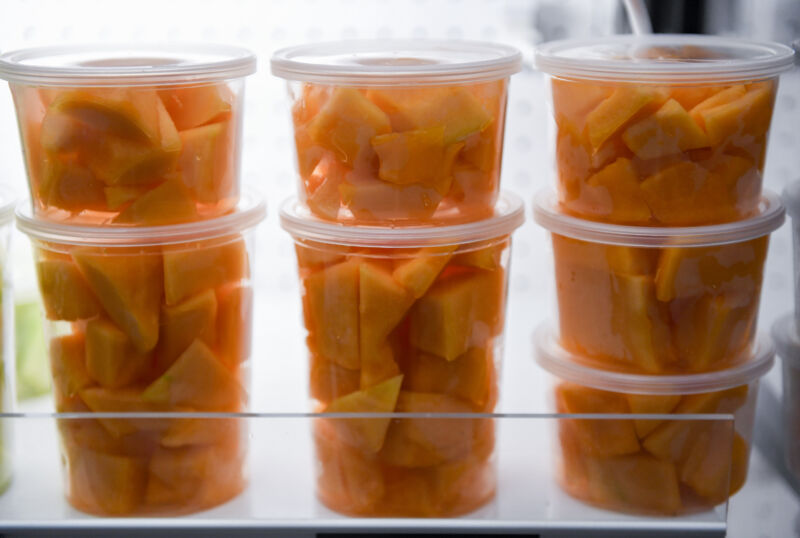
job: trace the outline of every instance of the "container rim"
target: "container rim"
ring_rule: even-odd
[[[482,82],[506,78],[522,69],[522,56],[519,50],[509,45],[477,41],[420,39],[366,39],[362,40],[347,40],[305,44],[281,49],[275,52],[271,59],[271,72],[275,76],[294,81],[344,85],[385,86],[400,85],[404,83],[413,85],[456,84]]]
[[[240,78],[254,73],[256,69],[256,56],[247,49],[235,46],[203,43],[145,44],[119,44],[77,44],[29,48],[6,52],[0,56],[0,78],[12,83],[51,86],[79,87],[94,86],[129,86],[198,84]]]
[[[785,219],[785,209],[779,196],[768,190],[764,190],[759,205],[759,214],[746,219],[720,224],[678,227],[633,226],[607,223],[588,220],[566,214],[560,211],[556,193],[551,189],[542,189],[535,195],[533,205],[533,215],[535,222],[554,234],[597,243],[638,247],[695,247],[721,245],[746,241],[767,235],[781,226]]]
[[[305,206],[295,197],[285,200],[280,209],[280,220],[282,228],[288,232],[296,239],[316,241],[321,243],[347,246],[383,248],[410,248],[432,246],[457,245],[492,239],[508,235],[525,222],[524,205],[520,197],[510,192],[502,192],[495,206],[494,216],[478,221],[461,224],[438,226],[363,226],[325,221],[313,216]]]
[[[208,220],[170,225],[133,227],[134,226],[94,226],[74,225],[37,218],[33,216],[30,201],[26,200],[19,203],[16,209],[17,228],[32,239],[60,244],[106,247],[135,247],[177,244],[221,237],[242,232],[254,227],[266,217],[266,206],[264,198],[252,190],[248,189],[243,192],[235,211],[226,215]]]
[[[774,341],[778,356],[787,364],[794,368],[800,368],[800,334],[798,334],[797,324],[793,312],[782,316],[774,323],[771,329],[771,334]]]
[[[555,332],[549,324],[543,323],[534,331],[533,340],[535,359],[540,366],[551,374],[566,381],[602,390],[625,393],[670,395],[675,394],[692,394],[719,391],[751,383],[769,371],[774,362],[775,350],[769,337],[763,334],[758,335],[749,359],[722,370],[700,373],[672,375],[657,375],[635,374],[599,369],[581,363],[578,356],[562,347],[555,336]]]
[[[646,84],[659,83],[696,84],[755,80],[773,77],[793,67],[794,49],[783,44],[717,36],[681,34],[654,34],[643,36],[627,34],[597,38],[560,40],[540,45],[535,51],[534,62],[536,68],[552,76],[603,81],[627,81]],[[642,47],[682,47],[687,46],[720,51],[717,58],[702,57],[683,59],[646,58],[636,51]]]

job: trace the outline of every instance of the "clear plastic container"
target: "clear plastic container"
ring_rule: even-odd
[[[783,396],[782,394],[783,426],[782,430],[785,464],[797,483],[800,483],[800,337],[797,330],[794,316],[786,315],[779,319],[772,327],[772,334],[776,347],[778,355],[782,360]]]
[[[793,50],[783,45],[712,36],[662,35],[639,36],[627,35],[584,40],[555,41],[538,47],[535,66],[549,76],[556,181],[561,204],[566,212],[592,220],[622,224],[670,226],[714,224],[747,218],[758,211],[768,136],[779,73],[792,67]]]
[[[414,40],[365,40],[305,45],[279,50],[272,57],[272,73],[288,80],[300,180],[298,196],[318,218],[355,224],[391,223],[400,225],[447,224],[474,221],[491,216],[499,191],[508,77],[521,69],[521,54],[511,46],[474,42]]]
[[[19,50],[0,55],[0,78],[8,80],[16,107],[33,208],[37,217],[84,225],[113,224],[123,226],[167,225],[213,218],[232,212],[238,203],[244,85],[244,77],[255,71],[255,57],[246,49],[207,45],[161,45],[157,46],[65,46]]]
[[[560,340],[564,347],[603,368],[654,374],[701,372],[723,368],[748,356],[754,338],[769,234],[784,221],[784,208],[776,195],[766,191],[757,214],[746,220],[721,225],[673,228],[637,227],[593,222],[565,214],[561,210],[555,192],[543,191],[535,198],[534,215],[536,221],[551,232]]]
[[[559,421],[556,453],[559,463],[555,470],[560,486],[571,496],[593,505],[619,512],[673,515],[709,510],[724,502],[744,485],[747,474],[759,380],[772,366],[775,355],[768,338],[760,338],[748,360],[728,369],[710,373],[668,376],[629,374],[597,369],[583,364],[582,359],[561,347],[553,331],[548,326],[540,326],[534,336],[536,360],[552,377],[554,412],[582,415],[586,417]],[[703,421],[701,417],[715,414],[734,415],[733,428],[712,420]],[[692,415],[699,420],[683,421],[669,419],[675,415]],[[602,423],[592,418],[613,415]],[[640,415],[632,419],[623,418],[628,414]]]
[[[297,199],[288,200],[281,211],[282,225],[295,239],[310,364],[310,390],[315,411],[363,413],[487,413],[494,410],[498,395],[511,234],[524,220],[522,203],[518,197],[504,194],[497,203],[494,216],[487,221],[456,226],[397,229],[333,224],[316,219]],[[318,498],[330,508],[346,514],[364,516],[443,517],[465,514],[488,502],[495,495],[494,420],[477,417],[462,421],[401,419],[333,421],[321,418],[315,422],[314,435],[318,465]]]
[[[786,206],[786,211],[791,220],[793,243],[793,280],[795,296],[794,302],[796,326],[800,331],[800,179],[792,182],[785,187],[781,198]]]
[[[16,199],[12,191],[6,187],[0,185],[0,412],[15,412],[16,396],[16,378],[14,336],[14,302],[11,278],[12,271],[9,258],[12,227]],[[0,424],[0,495],[4,492],[11,482],[13,469],[12,452],[13,431],[10,423]]]
[[[251,278],[254,228],[265,214],[264,202],[246,193],[233,214],[199,223],[129,229],[67,225],[35,218],[28,206],[17,209],[18,227],[31,238],[45,317],[45,333],[52,371],[56,412],[240,412],[248,410],[250,356],[253,292]],[[99,515],[179,514],[197,511],[219,504],[238,494],[246,485],[247,432],[238,430],[234,421],[217,421],[218,429],[202,428],[203,421],[178,418],[107,418],[59,423],[66,496],[76,509]]]

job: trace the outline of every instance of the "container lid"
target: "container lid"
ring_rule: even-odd
[[[792,67],[794,51],[782,44],[704,35],[651,34],[647,35],[618,35],[600,38],[555,41],[538,46],[535,55],[535,64],[538,69],[553,76],[604,81],[627,81],[641,83],[667,83],[680,84],[745,81],[772,77]]]
[[[340,85],[386,86],[407,83],[419,85],[462,83],[471,83],[501,79],[519,71],[522,65],[521,53],[515,47],[499,44],[469,41],[416,39],[412,40],[354,40],[309,44],[281,49],[274,53],[271,60],[271,70],[274,75],[291,80]]]
[[[800,218],[800,179],[798,179],[789,183],[783,190],[782,200],[786,207],[786,211],[792,219],[796,219]]]
[[[137,86],[159,84],[163,85],[201,83],[234,79],[255,73],[256,59],[254,54],[246,49],[231,46],[204,44],[114,45],[78,45],[32,48],[13,51],[0,55],[0,78],[15,83],[55,86]]]
[[[673,394],[690,394],[719,391],[747,384],[761,377],[772,367],[774,360],[774,349],[769,337],[760,334],[757,338],[748,360],[740,362],[730,368],[712,372],[675,375],[657,375],[635,374],[595,368],[586,364],[584,359],[563,348],[558,341],[554,330],[546,324],[542,324],[535,331],[533,336],[535,357],[538,364],[547,371],[557,377],[566,381],[602,390],[625,393],[666,395]]]
[[[242,232],[255,226],[266,217],[266,206],[263,197],[250,190],[246,190],[242,195],[235,211],[221,217],[194,222],[170,225],[133,227],[95,226],[74,225],[35,218],[32,214],[30,201],[21,202],[16,209],[17,227],[32,239],[60,244],[106,247],[138,247],[184,243],[221,237]]]
[[[777,351],[778,356],[794,368],[800,368],[800,335],[798,335],[798,325],[796,320],[794,314],[788,314],[783,316],[773,324],[771,332]]]
[[[759,214],[746,219],[722,224],[698,226],[674,227],[631,226],[597,222],[579,218],[563,213],[560,208],[556,193],[549,188],[539,192],[534,199],[534,220],[552,233],[590,242],[637,247],[695,247],[719,245],[745,241],[766,235],[780,227],[785,220],[785,210],[780,198],[773,192],[765,190],[759,205]]]
[[[512,193],[502,192],[495,206],[494,216],[483,220],[464,224],[439,226],[405,226],[401,227],[352,225],[321,220],[311,214],[309,210],[294,196],[283,203],[280,212],[281,226],[297,239],[317,241],[323,243],[349,246],[383,248],[413,248],[431,246],[455,245],[493,239],[510,234],[525,221],[522,199]]]

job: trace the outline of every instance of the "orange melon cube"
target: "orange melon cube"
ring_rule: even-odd
[[[648,177],[640,184],[644,199],[650,208],[654,217],[662,223],[676,225],[692,224],[706,221],[708,210],[704,208],[709,199],[709,195],[717,196],[719,194],[711,192],[708,186],[710,175],[707,169],[691,161],[682,161],[672,165],[668,166]]]
[[[204,125],[227,118],[231,113],[235,97],[229,87],[225,84],[208,85],[187,87],[177,87],[159,90],[158,94],[178,130],[182,131]]]
[[[146,400],[141,396],[138,388],[109,389],[100,387],[88,387],[80,391],[80,398],[92,412],[101,413],[129,413],[160,412],[167,411],[164,406]],[[141,431],[150,432],[157,432],[162,431],[168,426],[168,419],[144,418],[99,418],[97,419],[111,436],[115,438],[121,438]]]
[[[314,168],[306,183],[308,192],[306,201],[310,209],[316,214],[332,219],[337,219],[341,204],[341,196],[339,188],[345,181],[350,171],[346,166],[342,164],[330,153],[325,153]]]
[[[242,285],[229,285],[217,289],[217,345],[220,352],[220,358],[229,368],[233,369],[248,359],[251,355],[253,304],[253,287]]]
[[[63,398],[71,398],[79,394],[81,390],[94,384],[86,368],[85,349],[85,337],[81,332],[52,338],[49,345],[49,351],[52,377],[57,400]]]
[[[444,394],[468,401],[477,409],[485,409],[490,397],[490,384],[494,382],[494,366],[491,353],[487,349],[473,348],[452,361],[448,361],[440,357],[423,353],[415,354],[404,368],[404,389],[413,392]]]
[[[552,103],[556,121],[559,126],[567,124],[578,131],[582,131],[589,113],[611,94],[612,88],[595,84],[588,84],[555,78],[551,78]]]
[[[409,426],[409,419],[397,419],[390,424],[384,443],[378,456],[383,463],[394,466],[407,469],[432,467],[441,464],[444,460],[442,456],[429,448],[422,446],[412,439],[408,432]]]
[[[766,134],[769,128],[774,100],[774,91],[770,85],[750,87],[747,92],[735,100],[700,112],[709,139],[713,145],[719,145],[736,135],[744,134],[757,137]]]
[[[163,254],[163,277],[165,301],[167,305],[174,305],[187,298],[211,288],[215,288],[227,283],[236,282],[249,277],[249,265],[247,249],[244,239],[238,235],[206,240],[200,240],[192,244],[185,244],[174,247],[165,247]]]
[[[349,247],[330,244],[326,244],[309,241],[295,241],[295,250],[299,269],[303,270],[312,269],[317,269],[343,261],[349,252]]]
[[[360,368],[359,349],[359,288],[360,260],[352,259],[313,273],[304,280],[305,292],[306,316],[309,324],[308,329],[317,350],[322,356],[345,368],[355,370]]]
[[[487,241],[482,243],[489,246],[480,246],[475,244],[471,244],[460,247],[454,254],[453,259],[453,264],[479,268],[489,271],[494,271],[501,267],[501,261],[503,252],[507,245],[506,241],[495,242],[493,241]]]
[[[362,172],[361,176],[354,174],[348,175],[348,180],[339,185],[339,191],[342,203],[352,214],[357,219],[364,220],[403,219],[410,221],[418,221],[428,219],[435,211],[442,200],[442,196],[435,189],[417,184],[399,186],[366,176]]]
[[[227,418],[175,418],[169,420],[168,425],[160,440],[160,445],[167,448],[177,448],[198,445],[217,445],[226,443],[235,445],[240,442],[244,442],[246,435],[246,430],[241,423],[241,419]],[[185,411],[194,411],[192,408]]]
[[[392,274],[394,279],[411,292],[415,299],[422,297],[451,258],[457,247],[454,245],[441,247],[429,247],[423,248],[407,260],[401,262],[395,268]]]
[[[310,391],[312,398],[324,403],[328,403],[336,399],[359,390],[361,374],[359,370],[349,370],[316,354],[311,353],[310,362]]]
[[[394,359],[394,354],[391,347],[385,343],[384,344],[365,348],[361,350],[360,361],[361,359],[360,387],[364,388],[372,386],[401,373],[399,368]]]
[[[234,167],[233,126],[230,121],[209,124],[179,132],[182,146],[181,152],[178,158],[178,165],[183,183],[189,188],[195,199],[202,203],[214,204],[230,196],[235,188]]]
[[[113,219],[114,224],[133,224],[151,226],[175,224],[197,220],[198,216],[195,203],[188,188],[178,179],[168,179],[158,186],[146,192],[133,201],[129,206]]]
[[[82,447],[67,447],[67,496],[73,504],[83,510],[99,515],[122,516],[133,512],[142,504],[147,478],[147,460],[140,457],[131,457],[109,454],[86,449]]]
[[[331,152],[318,145],[312,139],[307,126],[295,124],[295,131],[294,135],[295,147],[297,158],[297,170],[301,178],[307,178],[313,171],[323,156]]]
[[[72,160],[48,159],[45,163],[41,181],[38,187],[39,202],[46,206],[52,206],[73,212],[79,212],[85,210],[106,210],[106,200],[104,190],[104,183],[96,179],[93,173],[86,167]]]
[[[43,251],[39,250],[40,259],[36,265],[39,287],[47,319],[73,321],[93,317],[101,313],[101,306],[78,268],[71,259],[52,256],[48,257]]]
[[[73,257],[95,295],[111,319],[126,333],[137,350],[144,352],[150,351],[157,343],[159,331],[159,312],[163,286],[161,256],[138,252],[125,255],[119,253],[110,255],[90,248],[75,248],[72,253]]]
[[[399,375],[380,383],[335,399],[323,410],[327,413],[390,413],[394,411],[400,392],[403,376]],[[377,453],[382,447],[391,418],[377,418],[343,418],[326,420],[334,430],[338,439],[344,443],[369,454]]]
[[[159,341],[155,351],[156,355],[155,366],[159,375],[168,369],[175,361],[190,345],[195,339],[199,339],[209,346],[214,347],[217,340],[217,326],[218,302],[214,290],[209,289],[173,306],[162,305],[159,332]]]
[[[690,115],[701,127],[705,128],[703,116],[703,112],[711,109],[735,101],[746,94],[746,89],[744,85],[733,85],[717,92],[695,105],[690,111]]]
[[[625,394],[631,414],[667,414],[673,411],[680,401],[680,395],[629,394]],[[638,439],[643,439],[664,421],[656,419],[637,419],[633,421]]]
[[[631,223],[645,223],[650,220],[651,211],[643,195],[636,170],[632,163],[629,159],[621,157],[588,178],[585,196],[589,197],[588,204],[594,214],[608,218],[615,221]]]
[[[679,479],[700,496],[715,504],[723,502],[743,484],[743,477],[740,470],[743,460],[746,473],[746,463],[749,450],[747,444],[738,433],[732,431],[733,425],[729,422],[720,422],[698,432],[686,457],[679,467]]]
[[[670,99],[654,114],[630,126],[622,133],[622,138],[628,147],[641,159],[653,159],[709,146],[708,136],[697,124],[683,107],[675,99]]]
[[[108,320],[101,318],[95,318],[87,322],[86,327],[85,345],[86,351],[86,369],[90,376],[101,386],[112,389],[131,384],[141,378],[149,369],[151,365],[151,357],[149,353],[143,353],[138,351],[125,333]]]
[[[330,98],[308,125],[308,132],[312,141],[335,154],[340,161],[351,166],[372,155],[370,140],[377,135],[390,133],[391,129],[388,118],[385,113],[368,99],[357,89],[346,87],[336,87]]]
[[[149,191],[153,190],[158,185],[111,185],[103,188],[107,207],[110,210],[116,210],[142,196]]]
[[[586,127],[591,147],[596,151],[605,142],[631,120],[635,115],[658,96],[655,89],[641,85],[639,86],[622,86],[617,88],[605,99],[589,112],[586,118]]]
[[[365,354],[371,354],[381,348],[389,334],[401,321],[412,304],[413,298],[410,293],[393,278],[392,274],[375,264],[364,262],[359,265],[359,288],[358,292],[359,308],[359,335],[362,371],[365,367]]]

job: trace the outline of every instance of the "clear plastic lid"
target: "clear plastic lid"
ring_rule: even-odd
[[[800,368],[800,337],[796,320],[794,314],[785,314],[772,325],[771,334],[774,340],[778,356],[794,368]]]
[[[329,244],[362,247],[387,248],[412,248],[432,246],[457,245],[498,238],[511,233],[525,221],[522,199],[512,193],[502,192],[495,208],[494,217],[466,224],[439,226],[407,226],[401,227],[352,225],[324,221],[312,215],[308,209],[294,196],[283,203],[280,212],[281,226],[296,239],[308,240]]]
[[[781,226],[785,219],[785,210],[780,198],[773,192],[765,190],[762,197],[757,215],[743,220],[721,224],[680,227],[654,227],[611,224],[587,220],[568,215],[561,211],[556,194],[553,190],[546,189],[539,192],[534,199],[534,220],[552,233],[590,242],[637,247],[694,247],[709,246],[742,242],[769,234]]]
[[[546,323],[536,329],[533,336],[535,359],[541,367],[559,379],[580,385],[608,391],[635,394],[668,395],[675,394],[692,394],[719,391],[751,383],[769,371],[773,364],[775,352],[769,337],[762,335],[758,336],[748,359],[737,362],[735,366],[714,372],[674,375],[654,375],[634,374],[592,367],[586,363],[584,359],[566,350],[560,345],[553,329]]]
[[[20,202],[16,209],[17,227],[32,239],[60,244],[108,247],[133,247],[177,244],[226,236],[242,232],[256,226],[266,215],[266,206],[264,198],[249,189],[243,193],[235,210],[224,216],[207,220],[171,225],[134,227],[94,226],[83,226],[67,224],[35,218],[32,213],[30,201]]]
[[[388,86],[402,84],[422,85],[471,83],[501,79],[519,71],[522,66],[521,53],[516,48],[502,44],[468,41],[415,39],[411,40],[352,40],[302,45],[279,50],[272,55],[271,70],[274,75],[291,80],[338,85],[377,86]]]
[[[652,34],[648,35],[619,35],[591,39],[555,41],[538,46],[535,55],[535,66],[540,70],[553,76],[603,81],[627,81],[641,83],[668,83],[683,84],[756,80],[775,76],[793,66],[793,49],[782,44],[706,35]]]
[[[12,83],[52,86],[127,86],[193,84],[234,79],[252,74],[256,69],[256,59],[253,53],[243,48],[222,45],[200,44],[120,45],[81,45],[32,48],[13,51],[0,55],[0,77]]]

